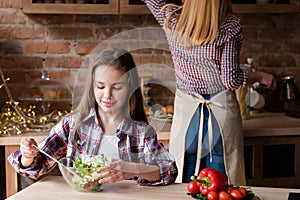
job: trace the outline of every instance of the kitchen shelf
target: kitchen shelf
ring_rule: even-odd
[[[137,0],[110,0],[108,4],[78,4],[56,3],[32,3],[32,0],[23,0],[23,12],[29,14],[129,14],[133,15],[138,14],[150,14],[150,12],[146,6],[141,2]],[[290,3],[282,4],[233,4],[233,12],[236,13],[294,13],[299,12],[299,0],[289,0]],[[132,1],[135,3],[130,3]]]
[[[233,12],[236,13],[294,13],[299,12],[299,0],[290,0],[290,3],[286,4],[233,4]]]

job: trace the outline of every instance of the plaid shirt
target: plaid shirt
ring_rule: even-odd
[[[162,144],[158,142],[155,130],[150,126],[143,122],[134,121],[125,117],[119,126],[116,134],[120,140],[118,144],[119,148],[119,157],[125,161],[159,166],[161,179],[160,182],[151,182],[133,177],[140,185],[165,185],[174,182],[177,176],[177,168],[174,160],[171,156],[165,149]],[[77,158],[80,154],[93,155],[97,155],[101,142],[103,131],[97,119],[95,109],[91,109],[90,113],[83,121],[78,132],[77,147],[75,151],[73,145],[74,131],[73,127],[77,114],[70,114],[63,119],[55,126],[51,129],[49,136],[42,141],[39,145],[40,148],[59,160],[64,157],[70,157]],[[56,166],[56,163],[52,160],[40,153],[36,156],[32,165],[26,168],[22,167],[20,163],[21,154],[19,150],[9,156],[8,160],[18,173],[24,176],[28,176],[34,179],[40,178],[38,177],[49,172]]]
[[[166,34],[173,61],[177,83],[177,87],[183,92],[190,94],[195,92],[201,94],[210,94],[222,91],[224,88],[233,90],[245,86],[247,79],[247,74],[240,68],[239,61],[239,55],[242,43],[242,28],[239,19],[230,13],[224,25],[219,29],[217,37],[212,43],[205,45],[198,45],[188,48],[183,47],[178,41],[173,39],[174,32],[180,15],[179,13],[174,14],[169,23],[169,29],[165,29],[166,17],[174,8],[170,7],[161,11],[161,9],[165,4],[167,0],[141,0],[144,1],[158,22],[163,28]]]

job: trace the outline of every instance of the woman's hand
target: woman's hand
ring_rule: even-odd
[[[269,89],[275,89],[277,84],[277,82],[274,76],[271,74],[263,72],[249,72],[248,75],[248,83],[250,84],[254,84],[252,83],[258,82],[262,85]]]
[[[102,184],[109,184],[123,180],[126,180],[134,176],[133,175],[130,171],[131,171],[130,166],[132,163],[127,162],[120,159],[111,159],[108,164],[108,165],[102,167],[98,169],[99,174],[96,178],[96,180],[99,180],[99,183]]]
[[[27,167],[32,164],[33,161],[35,156],[37,155],[38,151],[34,146],[33,148],[33,144],[36,145],[37,145],[37,142],[33,139],[35,138],[22,138],[20,144],[20,149],[22,157],[21,158],[21,162],[23,166],[23,167]]]

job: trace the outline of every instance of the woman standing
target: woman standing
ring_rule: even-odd
[[[231,0],[182,0],[178,5],[165,0],[143,0],[165,32],[174,64],[177,86],[175,101],[175,109],[170,138],[170,152],[175,157],[179,172],[176,182],[189,182],[191,175],[198,174],[199,170],[205,167],[210,167],[226,173],[229,178],[229,184],[244,185],[245,181],[242,122],[238,105],[234,91],[257,81],[269,88],[274,88],[277,82],[271,74],[260,72],[246,72],[241,69],[239,57],[242,41],[242,27],[238,18],[232,14]]]

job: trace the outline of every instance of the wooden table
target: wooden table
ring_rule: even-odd
[[[265,112],[261,113],[256,113],[251,115],[250,119],[243,121],[244,141],[245,150],[247,183],[249,185],[256,186],[281,187],[300,188],[300,119],[286,116],[284,113],[276,113]]]
[[[157,199],[168,200],[179,200],[188,199],[193,200],[190,196],[186,195],[187,189],[187,184],[173,184],[165,186],[139,186],[133,181],[125,181],[119,182],[109,185],[105,185],[103,191],[90,193],[82,192],[78,192],[71,189],[64,180],[62,176],[48,176],[33,184],[8,198],[7,200],[51,200],[55,199],[74,200],[83,200],[81,199],[90,200],[109,200],[114,199],[119,200],[130,200],[134,199],[145,200],[153,200]],[[289,192],[293,192],[300,193],[300,189],[267,188],[261,187],[252,187],[252,190],[264,200],[287,200]]]
[[[19,149],[19,147],[20,141],[22,137],[32,136],[33,137],[39,142],[44,138],[45,138],[48,133],[28,133],[24,134],[11,136],[0,136],[0,146],[5,146],[5,158],[7,159],[8,156],[12,153]],[[6,159],[5,163],[5,167],[6,185],[6,192],[7,196],[11,196],[11,195],[16,193],[18,190],[17,174]]]
[[[243,121],[244,131],[245,140],[246,144],[252,144],[256,143],[257,138],[268,137],[277,137],[296,136],[300,138],[300,119],[288,117],[283,114],[285,113],[269,113],[258,113],[251,115],[250,119]],[[33,136],[40,142],[48,133],[28,133],[22,135],[7,137],[0,137],[0,145],[5,146],[5,159],[13,152],[19,149],[19,142],[22,137]],[[6,180],[7,188],[6,186],[7,196],[12,195],[18,191],[17,176],[16,172],[10,165],[6,160]],[[168,130],[163,132],[159,132],[158,139],[163,142],[166,148],[168,148],[169,138],[169,134]],[[297,181],[300,179],[300,170],[298,166],[296,176]],[[300,156],[300,147],[297,147],[296,154]],[[255,181],[265,181],[260,178],[261,174],[257,174],[259,178]],[[300,167],[300,159],[297,159],[296,164]],[[288,183],[294,180],[292,179],[286,179],[285,181]],[[257,151],[255,153],[261,155],[261,152]],[[256,168],[262,167],[254,164]],[[261,147],[263,144],[261,141]],[[300,146],[300,143],[296,146]],[[258,165],[262,165],[259,163],[258,161]],[[272,182],[273,180],[268,181]]]

